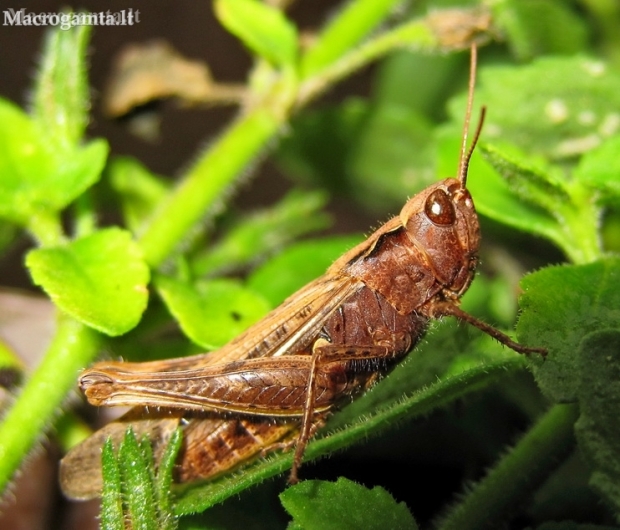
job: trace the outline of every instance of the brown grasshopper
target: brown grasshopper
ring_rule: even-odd
[[[73,498],[97,497],[101,487],[99,451],[106,438],[120,439],[130,423],[137,435],[149,434],[157,454],[176,425],[183,425],[184,443],[179,459],[176,480],[183,482],[213,477],[268,451],[295,443],[295,453],[290,479],[294,483],[308,441],[332,409],[345,399],[362,393],[408,354],[424,334],[429,320],[451,315],[467,322],[519,353],[545,352],[541,349],[522,346],[497,330],[461,310],[457,305],[474,278],[480,239],[478,218],[466,184],[469,161],[482,127],[484,108],[471,148],[467,150],[467,133],[472,106],[477,50],[472,46],[469,96],[457,179],[449,178],[433,184],[409,200],[398,215],[336,261],[325,274],[285,300],[283,304],[220,350],[187,358],[143,363],[99,362],[80,376],[80,385],[90,403],[99,406],[129,405],[135,407],[117,422],[113,422],[70,451],[61,463],[61,482],[64,493]]]

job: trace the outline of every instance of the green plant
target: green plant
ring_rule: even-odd
[[[270,145],[290,121],[292,133],[282,139],[275,154],[281,166],[314,183],[328,184],[333,192],[346,193],[376,213],[399,208],[405,198],[436,178],[455,173],[464,103],[461,95],[452,100],[447,121],[441,114],[448,93],[442,88],[463,62],[463,56],[438,56],[476,35],[485,39],[497,30],[509,47],[493,46],[499,65],[482,64],[476,99],[490,108],[483,144],[471,164],[469,186],[487,230],[503,241],[515,237],[514,229],[543,238],[561,250],[570,263],[554,267],[539,259],[540,270],[523,278],[517,338],[550,351],[545,361],[515,355],[486,338],[447,322],[437,322],[424,343],[384,381],[335,416],[306,451],[310,460],[440,408],[448,415],[456,402],[480,394],[508,404],[495,415],[513,409],[532,426],[507,454],[496,455],[503,443],[490,404],[479,406],[485,419],[460,426],[460,435],[481,432],[474,453],[499,460],[489,473],[435,523],[438,528],[498,527],[519,509],[541,528],[575,528],[576,522],[552,525],[551,520],[572,518],[576,494],[561,487],[568,460],[581,453],[580,487],[589,482],[608,508],[596,518],[576,520],[601,525],[620,518],[618,388],[620,302],[616,287],[620,270],[616,213],[620,195],[618,151],[618,42],[612,30],[603,31],[596,60],[586,35],[596,26],[610,28],[607,19],[620,16],[617,9],[602,2],[581,2],[591,18],[588,23],[563,1],[488,1],[493,26],[486,27],[487,14],[474,8],[420,15],[387,24],[396,1],[357,0],[336,13],[308,50],[300,49],[297,28],[278,10],[252,0],[218,0],[214,4],[219,21],[251,51],[257,61],[248,81],[248,106],[172,190],[133,159],[112,160],[106,167],[128,227],[97,227],[93,185],[101,178],[108,152],[104,140],[83,141],[88,105],[84,59],[88,30],[50,33],[36,83],[31,114],[0,100],[0,218],[32,234],[39,246],[25,257],[31,275],[59,307],[58,328],[49,351],[0,425],[0,488],[5,486],[42,431],[51,425],[79,370],[91,362],[104,342],[131,360],[191,349],[185,341],[147,347],[150,332],[165,319],[164,304],[193,343],[209,349],[218,347],[325,268],[353,242],[349,237],[290,244],[291,239],[325,226],[323,193],[296,192],[261,216],[237,221],[215,244],[202,221],[225,199],[244,168]],[[121,528],[126,516],[136,528],[175,527],[175,517],[200,512],[291,467],[291,453],[276,454],[239,472],[207,483],[168,490],[175,447],[154,474],[148,445],[128,435],[117,456],[106,446],[104,524]],[[336,484],[306,481],[281,493],[282,503],[294,519],[291,528],[340,528],[356,518],[359,505],[374,505],[373,519],[364,518],[365,527],[415,528],[413,517],[381,489],[367,490],[341,478]],[[511,288],[524,266],[504,257],[491,275],[480,275],[464,301],[468,311],[512,328],[517,310]],[[387,55],[373,97],[308,112],[301,109],[321,92],[363,66]],[[185,527],[210,527],[241,516],[230,503],[199,519],[180,518]],[[242,281],[223,277],[224,267],[251,270]],[[142,499],[133,495],[135,481],[149,485]],[[59,217],[67,210],[72,232],[65,233]],[[565,511],[551,512],[534,491]],[[149,297],[150,280],[159,297]],[[465,41],[454,38],[465,27]],[[523,256],[516,243],[510,252]],[[274,249],[287,245],[275,258]]]

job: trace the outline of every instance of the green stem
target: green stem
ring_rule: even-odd
[[[415,50],[441,49],[440,42],[424,19],[405,24],[381,34],[347,53],[314,76],[307,79],[300,88],[300,93],[298,99],[298,105],[302,105],[333,84],[392,51],[404,48]]]
[[[53,417],[58,411],[69,390],[74,386],[77,372],[84,366],[91,362],[97,351],[97,334],[68,316],[60,315],[56,334],[43,360],[26,384],[12,407],[7,413],[0,427],[0,491],[3,491],[25,456],[32,448],[44,429],[49,426]]]
[[[237,176],[257,154],[262,147],[276,134],[284,118],[277,109],[258,107],[239,118],[195,165],[165,203],[158,210],[139,240],[146,260],[153,267],[157,267],[167,258],[178,244],[203,217],[208,209],[217,201],[221,201],[226,191],[232,184]]]
[[[314,75],[338,59],[352,48],[375,27],[384,20],[387,14],[397,2],[396,0],[357,0],[351,2],[338,13],[318,36],[312,48],[305,53],[301,63],[302,78],[308,78]]]
[[[477,530],[481,528],[498,528],[502,519],[517,505],[527,498],[570,453],[575,445],[573,426],[578,417],[578,407],[574,404],[553,406],[538,422],[479,484],[439,524],[438,530]]]
[[[46,247],[56,246],[63,242],[65,238],[60,220],[59,213],[42,210],[29,218],[28,225],[28,229],[31,234],[37,241],[39,245]]]
[[[437,22],[429,17],[423,17],[405,23],[383,32],[356,47],[345,49],[340,56],[334,57],[319,70],[315,68],[312,76],[306,75],[300,88],[297,105],[301,106],[327,88],[365,66],[396,50],[406,49],[410,51],[444,53],[464,45],[444,40],[437,27]],[[482,25],[484,20],[481,14],[476,17],[477,11],[473,9],[469,12],[462,12],[463,24],[470,24],[472,34],[476,32],[483,33]]]
[[[86,236],[91,234],[97,229],[97,220],[94,207],[92,191],[89,190],[82,195],[75,201],[74,210],[73,232],[77,238]]]

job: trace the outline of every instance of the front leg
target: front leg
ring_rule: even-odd
[[[511,349],[518,353],[528,355],[532,353],[538,353],[543,356],[547,356],[547,350],[544,348],[528,347],[520,344],[514,341],[504,333],[492,326],[482,321],[460,309],[456,304],[447,301],[433,302],[427,305],[431,317],[436,318],[444,316],[453,316],[472,325]]]

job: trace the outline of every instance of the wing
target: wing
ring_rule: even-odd
[[[326,320],[362,284],[346,278],[331,282],[323,277],[304,288],[227,346],[216,352],[184,359],[142,363],[104,362],[96,364],[81,375],[80,384],[90,403],[99,406],[131,405],[172,407],[181,409],[238,412],[249,414],[299,416],[305,402],[306,386],[310,376],[310,355],[315,339]]]
[[[310,283],[287,299],[283,303],[226,345],[213,352],[177,359],[139,363],[117,362],[99,362],[83,373],[80,379],[84,389],[84,383],[89,384],[89,375],[96,372],[115,371],[140,374],[197,370],[225,363],[261,357],[276,357],[284,355],[309,354],[314,340],[328,317],[350,296],[363,287],[363,283],[350,277],[340,276],[333,278],[323,276]]]
[[[154,459],[157,466],[172,432],[180,425],[183,430],[183,446],[175,473],[177,481],[181,483],[215,477],[268,451],[278,447],[280,443],[294,437],[299,428],[299,422],[290,420],[277,422],[262,418],[236,418],[222,419],[214,415],[183,418],[180,412],[162,410],[152,411],[136,407],[114,422],[110,423],[70,450],[60,462],[59,481],[65,496],[75,500],[86,500],[100,497],[102,488],[101,448],[109,437],[117,448],[130,426],[138,438],[148,436],[152,443]]]

